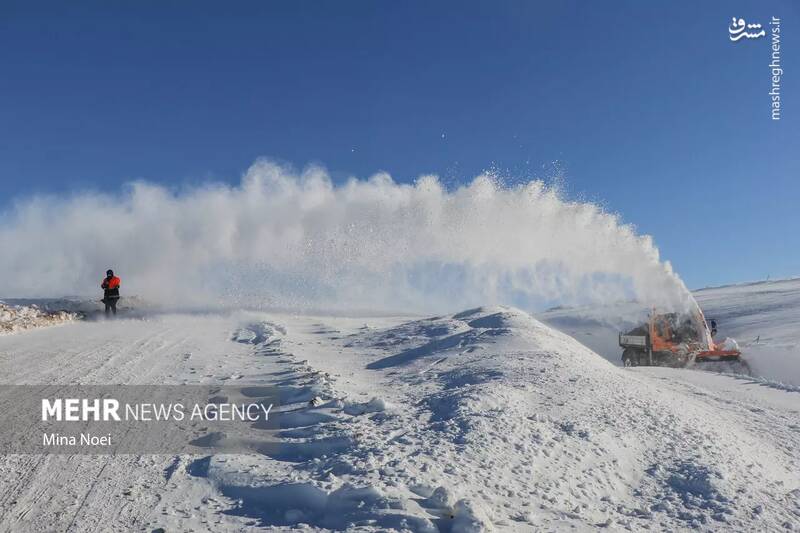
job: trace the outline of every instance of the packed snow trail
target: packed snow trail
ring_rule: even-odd
[[[5,383],[240,384],[242,392],[258,398],[264,387],[280,387],[279,431],[264,430],[264,442],[281,441],[281,447],[257,447],[248,455],[44,456],[28,455],[4,456],[0,472],[0,530],[7,531],[203,530],[232,531],[310,527],[314,529],[441,531],[592,529],[601,526],[632,529],[771,530],[800,525],[800,393],[768,387],[748,380],[686,370],[617,368],[572,339],[510,308],[487,308],[427,319],[401,317],[355,318],[239,313],[228,315],[159,315],[144,319],[79,323],[0,337],[0,367]],[[5,409],[14,398],[1,398]]]

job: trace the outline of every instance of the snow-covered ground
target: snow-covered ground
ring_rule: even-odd
[[[157,384],[215,383],[240,386],[244,396],[258,397],[267,386],[280,388],[279,430],[263,429],[265,446],[254,445],[252,454],[107,456],[7,455],[0,461],[0,531],[227,531],[298,528],[376,531],[515,531],[620,529],[760,531],[800,528],[800,392],[767,386],[756,380],[683,369],[647,368],[626,369],[615,365],[572,338],[515,309],[491,307],[431,318],[409,317],[354,318],[261,313],[151,314],[143,317],[81,322],[58,328],[44,328],[0,338],[0,374],[6,384],[94,383]],[[766,330],[748,315],[756,299],[749,294],[726,308],[725,299],[748,289],[737,287],[700,292],[701,302],[725,332],[751,346],[747,331]],[[773,303],[769,330],[758,342],[770,347],[791,345],[800,308],[777,304],[792,296],[797,284],[788,282],[762,297]]]

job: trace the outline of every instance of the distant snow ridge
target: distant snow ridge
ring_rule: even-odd
[[[720,329],[719,336],[729,336],[737,340],[755,375],[762,377],[768,380],[800,387],[800,279],[789,279],[704,289],[695,293],[708,318],[717,320]]]
[[[38,305],[20,306],[11,306],[0,302],[0,335],[13,333],[30,329],[60,324],[78,319],[81,315],[79,313],[66,311],[49,311],[41,309]]]

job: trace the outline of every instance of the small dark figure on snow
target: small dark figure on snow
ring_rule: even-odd
[[[116,316],[116,306],[120,297],[119,288],[121,284],[121,281],[119,277],[115,276],[113,270],[109,269],[106,273],[106,277],[101,284],[101,288],[104,289],[104,297],[102,301],[105,305],[105,312],[107,316],[111,311]]]

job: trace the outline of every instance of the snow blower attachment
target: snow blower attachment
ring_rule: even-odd
[[[728,338],[723,344],[716,344],[712,337],[712,333],[700,309],[695,313],[687,314],[651,312],[647,322],[625,334],[619,333],[619,344],[623,349],[622,359],[624,366],[659,366],[682,367],[695,362],[720,361],[740,361],[741,353],[733,340]]]

